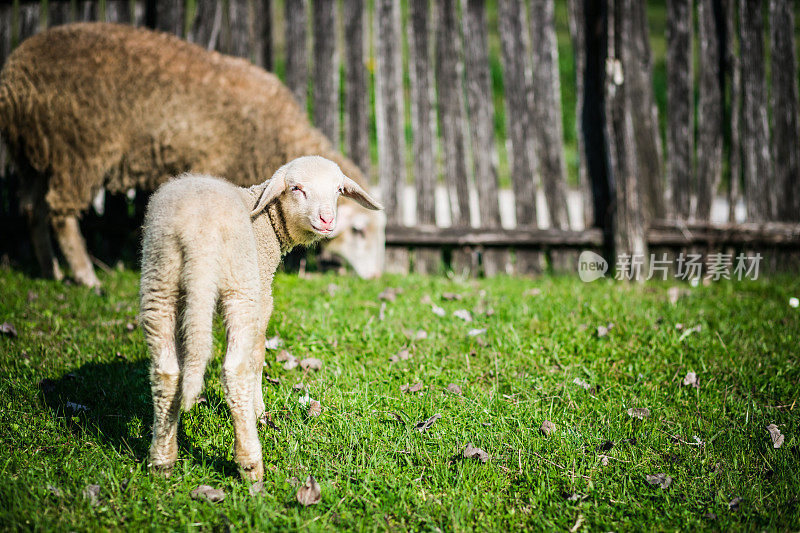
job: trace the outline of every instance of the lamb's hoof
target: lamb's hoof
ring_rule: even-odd
[[[253,482],[262,481],[264,473],[263,462],[259,461],[250,465],[244,466],[240,466],[239,470],[242,477],[245,481],[249,482]]]
[[[149,471],[161,477],[168,478],[172,475],[175,462],[171,463],[157,464],[152,463],[148,463],[148,467]]]

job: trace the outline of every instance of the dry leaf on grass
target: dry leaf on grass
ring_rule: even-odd
[[[296,358],[292,356],[289,360],[288,359],[282,367],[286,370],[291,370],[297,367],[299,363],[298,362]]]
[[[380,292],[377,299],[385,301],[392,302],[396,301],[397,295],[401,294],[404,291],[400,288],[395,288],[389,287]]]
[[[649,409],[645,408],[629,408],[626,413],[631,417],[639,419],[644,419],[649,417],[650,413]]]
[[[285,362],[295,358],[294,357],[294,356],[290,354],[287,350],[283,349],[276,355],[276,362]]]
[[[605,326],[601,325],[597,327],[597,334],[598,338],[602,338],[608,335],[609,329]]]
[[[573,381],[574,384],[581,387],[586,390],[589,390],[592,386],[587,382],[581,378],[575,378]]]
[[[322,365],[322,361],[317,358],[305,358],[299,362],[302,369],[307,370],[315,370],[317,371],[321,369]]]
[[[490,459],[490,455],[485,451],[479,448],[473,447],[472,443],[468,443],[462,453],[463,457],[468,458],[472,458],[480,460],[482,463],[486,463]]]
[[[431,417],[426,420],[418,422],[415,427],[420,433],[424,433],[426,431],[440,418],[441,418],[441,414],[437,413]]]
[[[438,316],[440,317],[444,317],[446,315],[446,311],[441,307],[432,304],[431,308],[433,313]]]
[[[451,292],[444,292],[441,296],[442,299],[448,301],[453,301],[460,300],[464,297],[460,294]]]
[[[776,449],[780,448],[784,442],[785,438],[775,424],[770,424],[766,427],[772,439],[773,447]]]
[[[12,324],[7,322],[3,322],[0,326],[0,333],[1,333],[12,338],[16,338],[18,334],[16,328]]]
[[[429,294],[425,294],[420,300],[420,304],[425,305],[432,305],[432,299],[430,295]]]
[[[673,478],[664,473],[660,473],[653,475],[646,475],[646,480],[648,484],[653,485],[657,485],[661,487],[661,489],[667,489],[672,484]]]
[[[269,427],[274,430],[278,430],[277,425],[273,421],[270,414],[268,412],[264,412],[259,418],[258,420],[261,425],[265,425]]]
[[[192,499],[199,500],[203,499],[213,503],[223,501],[225,497],[224,491],[220,489],[216,489],[208,485],[200,485],[190,493]]]
[[[297,501],[304,506],[308,506],[318,504],[321,500],[321,488],[313,476],[309,475],[305,482],[305,484],[298,489],[296,495]]]
[[[265,348],[269,350],[277,350],[283,343],[282,339],[278,336],[274,336],[266,339],[265,344]]]
[[[800,307],[800,300],[796,297],[791,297],[789,300],[789,304],[791,308],[796,308]]]
[[[401,393],[415,393],[421,391],[424,385],[420,382],[417,382],[412,384],[406,384],[401,387]]]
[[[418,340],[422,340],[427,339],[428,335],[427,331],[423,329],[413,330],[403,329],[404,335],[412,341]]]
[[[473,337],[486,333],[487,329],[485,328],[476,328],[469,330],[467,334],[469,337]]]
[[[463,394],[462,390],[460,386],[454,383],[452,383],[447,386],[446,390],[451,393],[459,396]]]
[[[314,418],[320,416],[322,411],[321,403],[316,400],[312,400],[309,404],[307,415]]]
[[[329,295],[333,297],[339,289],[338,285],[337,285],[333,283],[329,283],[326,288],[326,291]]]
[[[692,386],[695,388],[699,388],[699,382],[697,376],[695,372],[688,372],[683,380],[683,386]]]
[[[253,483],[249,488],[249,493],[252,497],[264,491],[264,484],[263,480]]]
[[[555,424],[548,420],[545,420],[542,424],[540,428],[540,432],[546,437],[551,435],[556,429]]]
[[[542,293],[541,289],[537,288],[527,289],[523,294],[525,296],[538,296]]]
[[[728,504],[729,510],[737,510],[740,504],[743,500],[743,498],[737,496],[737,497],[733,498]]]
[[[84,489],[82,493],[84,499],[88,500],[91,506],[96,506],[99,504],[100,486],[97,484],[88,484]]]
[[[411,358],[412,356],[411,352],[407,348],[403,348],[395,354],[390,357],[390,362],[396,363],[397,362],[407,360]]]
[[[469,311],[465,309],[460,309],[453,312],[453,316],[454,316],[463,320],[466,322],[470,322],[472,321],[472,317]]]
[[[264,374],[264,378],[266,382],[272,385],[279,386],[281,383],[280,379],[271,377],[271,376]]]

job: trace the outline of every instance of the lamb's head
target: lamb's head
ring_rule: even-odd
[[[265,183],[255,207],[252,212],[252,216],[257,215],[275,200],[279,201],[286,228],[294,244],[309,244],[325,237],[330,237],[336,228],[337,216],[337,203],[340,196],[351,198],[366,208],[374,210],[382,209],[381,205],[353,180],[344,175],[337,164],[320,156],[304,156],[291,161],[277,170],[271,179]]]

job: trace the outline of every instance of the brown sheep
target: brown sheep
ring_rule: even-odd
[[[9,57],[0,75],[0,131],[20,171],[21,206],[29,221],[33,246],[45,277],[62,277],[50,244],[49,221],[76,280],[87,285],[99,285],[77,221],[101,188],[117,194],[132,189],[152,191],[171,177],[186,172],[219,175],[242,187],[261,183],[286,162],[304,155],[320,155],[338,163],[345,173],[363,186],[365,179],[354,163],[334,149],[329,140],[309,123],[305,112],[278,78],[245,60],[209,51],[171,35],[128,26],[103,23],[79,23],[53,28],[25,40]],[[370,276],[381,272],[384,238],[382,217],[375,214],[377,231],[367,237],[378,243],[368,247],[380,253],[380,260],[347,256],[347,247],[341,252],[360,274]],[[364,268],[360,261],[379,268]]]

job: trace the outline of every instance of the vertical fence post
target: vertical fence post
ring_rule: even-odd
[[[272,44],[272,23],[271,0],[249,0],[248,5],[248,9],[250,22],[248,26],[248,30],[251,36],[253,62],[266,70],[272,70],[273,66],[272,57],[273,53]]]
[[[195,14],[188,37],[190,41],[200,45],[209,50],[219,50],[220,36],[222,29],[222,3],[214,0],[197,0]]]
[[[286,83],[304,110],[307,106],[308,68],[307,43],[307,0],[292,0],[284,3],[285,11]]]
[[[769,132],[767,110],[767,93],[764,44],[763,0],[740,0],[740,29],[743,107],[742,118],[742,155],[747,215],[749,221],[764,221],[773,219],[774,205],[777,200],[777,195],[771,175],[771,165],[769,147]]]
[[[626,69],[630,64],[632,28],[632,0],[609,0],[608,27],[608,56],[606,78],[606,107],[609,160],[615,191],[614,230],[614,248],[618,257],[624,254],[631,256],[640,255],[644,256],[647,251],[640,200],[641,196],[637,181],[637,172],[636,149]]]
[[[777,220],[792,222],[800,221],[800,134],[798,130],[798,86],[794,36],[795,22],[793,10],[795,3],[790,0],[770,0],[769,12],[770,17],[771,69],[771,114],[773,123],[772,140],[772,150],[777,198]]]
[[[433,96],[430,32],[430,0],[409,0],[409,72],[411,95],[411,116],[413,136],[413,151],[412,166],[414,177],[416,196],[416,221],[419,226],[435,226],[435,204],[436,168],[434,156],[436,135]],[[440,272],[442,265],[441,250],[421,247],[414,251],[414,271],[425,274]]]
[[[392,0],[375,0],[375,23],[376,49],[377,60],[375,97],[376,101],[376,119],[379,163],[378,168],[382,198],[386,210],[388,225],[402,225],[402,198],[405,179],[405,153],[403,133],[403,104],[401,32],[400,8],[399,3]],[[408,253],[405,249],[389,248],[386,252],[386,270],[390,272],[408,272]]]
[[[712,203],[721,179],[723,130],[722,113],[722,86],[720,75],[720,55],[722,43],[721,38],[724,29],[720,27],[723,20],[718,10],[718,3],[714,0],[699,0],[697,6],[699,54],[699,99],[697,113],[697,144],[696,149],[697,167],[697,206],[695,215],[698,220],[709,221]]]
[[[576,100],[575,105],[575,118],[579,165],[578,166],[578,178],[582,204],[583,226],[587,228],[595,225],[593,212],[592,191],[588,172],[586,143],[581,126],[581,118],[583,114],[584,96],[584,82],[586,66],[586,38],[585,34],[586,28],[584,10],[584,0],[569,0],[568,6],[569,14],[568,20],[575,65]]]
[[[8,228],[9,224],[5,221],[13,220],[17,216],[18,212],[16,198],[16,191],[12,189],[10,177],[8,155],[5,144],[0,138],[0,213],[4,222],[4,227]],[[12,39],[13,29],[12,25],[13,11],[13,5],[9,3],[0,4],[0,65],[4,64],[12,48]]]
[[[500,27],[506,109],[507,130],[510,143],[511,172],[515,202],[515,210],[517,227],[534,229],[537,225],[536,210],[536,192],[534,183],[535,167],[534,156],[531,152],[528,140],[531,127],[530,104],[530,83],[525,73],[529,70],[528,56],[524,39],[525,17],[524,4],[515,0],[499,0],[498,5],[498,23]],[[543,265],[542,253],[537,250],[517,250],[515,268],[518,274],[535,274],[541,272]]]
[[[688,219],[691,215],[691,197],[693,189],[692,182],[693,110],[692,25],[692,0],[667,0],[667,108],[667,170],[668,188],[672,203],[672,211],[679,219]]]
[[[626,69],[626,84],[630,100],[630,110],[632,114],[636,147],[636,155],[640,186],[641,204],[645,220],[663,218],[666,213],[664,198],[663,169],[663,153],[659,128],[658,113],[653,88],[653,71],[648,26],[646,0],[634,0],[631,5],[631,43],[630,64]]]
[[[496,155],[494,129],[494,111],[490,73],[487,29],[485,9],[485,0],[463,0],[461,9],[465,39],[465,48],[467,95],[473,163],[481,227],[499,228],[501,224],[498,195],[499,187],[496,164]],[[481,256],[484,275],[491,276],[509,271],[511,266],[509,250],[488,248],[483,250]]]
[[[225,45],[222,50],[224,53],[248,59],[251,59],[252,51],[252,43],[250,38],[249,9],[249,0],[228,0],[227,21],[225,28]]]
[[[71,22],[73,18],[72,13],[72,6],[70,1],[66,0],[48,0],[48,26],[53,27]]]
[[[183,36],[184,18],[184,0],[147,0],[146,4],[145,13],[146,25],[152,28],[179,36]]]
[[[461,76],[461,62],[463,47],[455,0],[441,0],[435,3],[436,12],[436,84],[441,126],[441,139],[443,150],[445,182],[448,188],[450,203],[450,210],[453,227],[470,227],[470,213],[465,127],[463,88]],[[459,275],[473,271],[476,263],[470,250],[455,249],[452,256],[452,268]]]
[[[731,223],[736,223],[736,208],[740,198],[741,164],[740,121],[741,115],[741,70],[739,57],[737,53],[738,34],[737,30],[737,0],[722,0],[728,44],[726,51],[726,63],[727,85],[729,89],[729,117],[726,121],[730,128],[730,143],[728,153],[728,165],[730,172],[729,178],[728,199],[729,206],[728,219]]]
[[[369,138],[368,121],[369,99],[367,72],[365,61],[365,20],[366,8],[364,0],[345,0],[343,7],[345,16],[346,84],[345,122],[346,130],[346,143],[348,155],[368,178],[371,174],[371,166],[369,148]]]
[[[314,63],[313,67],[314,123],[329,139],[337,151],[340,147],[339,130],[338,124],[339,102],[338,66],[336,59],[336,0],[314,0],[313,5],[313,52]]]
[[[127,24],[131,24],[131,2],[128,0],[105,0],[105,18],[106,22],[113,22]]]
[[[530,23],[532,43],[533,90],[534,102],[533,110],[534,122],[537,126],[532,129],[537,149],[541,179],[546,199],[551,227],[568,231],[570,225],[567,207],[566,188],[566,170],[564,160],[564,150],[558,52],[556,36],[554,0],[538,0],[531,3]],[[578,261],[573,252],[565,250],[551,250],[550,255],[552,268],[560,272],[572,270]]]

